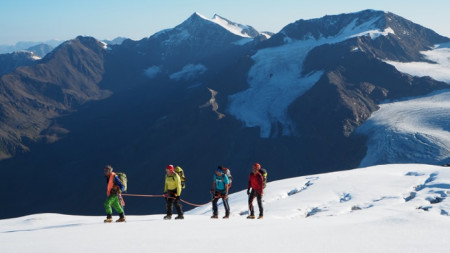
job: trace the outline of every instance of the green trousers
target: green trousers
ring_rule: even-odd
[[[118,195],[114,194],[111,194],[106,200],[104,204],[106,214],[111,215],[112,213],[112,206],[115,210],[118,214],[119,214],[123,213],[123,209],[120,204],[119,200]]]

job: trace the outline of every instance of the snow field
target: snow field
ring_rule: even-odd
[[[263,220],[246,220],[247,200],[246,190],[230,195],[231,219],[210,220],[211,206],[193,209],[185,214],[185,220],[162,220],[163,215],[128,216],[126,223],[103,224],[104,216],[73,216],[57,214],[38,214],[12,219],[0,220],[0,247],[2,252],[174,252],[246,252],[250,251],[265,252],[393,252],[447,252],[450,245],[448,237],[450,201],[447,197],[450,193],[450,168],[418,164],[399,164],[378,166],[333,173],[314,175],[269,182],[264,197],[265,216]],[[219,205],[219,210],[223,215],[223,207]]]

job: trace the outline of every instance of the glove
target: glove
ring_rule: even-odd
[[[247,195],[250,195],[250,189],[247,190]]]

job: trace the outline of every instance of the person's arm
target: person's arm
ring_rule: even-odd
[[[247,194],[249,195],[250,194],[251,182],[251,178],[252,174],[250,174],[248,182]]]
[[[225,193],[226,191],[225,195],[228,195],[229,189],[229,180],[228,176],[224,174],[224,179],[225,189]]]
[[[215,175],[213,178],[213,184],[211,189],[211,193],[214,193],[216,190],[216,184]]]
[[[165,181],[164,190],[164,194],[167,194],[168,187],[167,180],[167,176],[166,174]]]

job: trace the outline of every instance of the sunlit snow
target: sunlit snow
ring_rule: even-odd
[[[262,220],[247,220],[247,195],[245,190],[230,195],[231,217],[227,220],[210,220],[211,208],[210,204],[187,212],[184,220],[175,220],[165,221],[162,214],[138,216],[128,214],[126,223],[116,224],[103,224],[104,216],[74,216],[55,214],[38,214],[11,219],[0,220],[0,243],[1,251],[6,253],[39,252],[54,253],[65,252],[213,252],[303,252],[328,253],[393,252],[398,253],[447,252],[450,247],[448,236],[450,204],[450,168],[417,164],[381,166],[324,174],[306,176],[277,181],[269,182],[265,190],[264,201],[265,212]],[[159,201],[164,211],[164,201],[159,198],[145,201]],[[223,206],[219,205],[219,212],[223,216]],[[133,206],[126,206],[127,210],[131,212]]]
[[[242,37],[251,38],[248,34],[244,32],[244,30],[249,28],[248,26],[239,24],[233,23],[228,20],[221,17],[217,15],[214,15],[213,19],[210,19],[210,20],[223,27],[234,34],[235,34]]]

